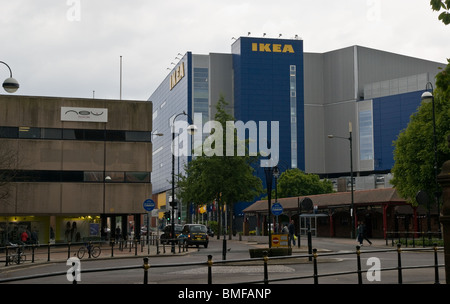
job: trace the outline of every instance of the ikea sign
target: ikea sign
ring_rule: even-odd
[[[177,67],[176,67],[172,74],[170,76],[170,90],[172,90],[181,80],[185,75],[184,62],[183,62]]]
[[[295,53],[294,50],[293,46],[290,44],[281,44],[261,43],[252,43],[252,51],[257,52],[263,52],[284,53]]]

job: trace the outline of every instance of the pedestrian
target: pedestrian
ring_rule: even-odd
[[[357,231],[357,241],[361,247],[362,245],[363,247],[363,230],[364,228],[362,224],[360,223],[362,222],[358,222]]]
[[[369,244],[369,246],[372,245],[372,242],[368,239],[367,234],[367,230],[366,226],[364,222],[361,222],[361,223],[363,227],[363,239],[365,239]]]
[[[289,240],[289,247],[291,247],[291,240],[294,246],[295,246],[295,229],[294,220],[291,220],[289,226],[288,224]]]
[[[23,244],[27,243],[29,237],[26,231],[24,230],[21,235],[21,241]]]

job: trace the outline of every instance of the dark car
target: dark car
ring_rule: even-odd
[[[195,245],[199,248],[199,245],[203,245],[206,249],[208,246],[209,238],[207,232],[207,228],[205,225],[199,224],[185,224],[182,229],[182,233],[179,237],[179,238],[184,240],[183,241],[187,246],[191,245]]]
[[[163,232],[160,237],[161,244],[162,243],[167,243],[168,241],[168,239],[172,239],[171,234],[172,236],[172,225],[166,225],[163,230]],[[175,224],[174,228],[175,236],[173,239],[177,239],[179,235],[181,234],[183,227],[182,225]],[[177,240],[175,241],[178,242]]]

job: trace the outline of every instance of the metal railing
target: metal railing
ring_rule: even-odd
[[[213,261],[213,255],[208,255],[207,260],[202,262],[159,264],[149,265],[149,257],[144,257],[142,265],[93,269],[85,269],[82,273],[108,272],[130,270],[143,270],[143,284],[149,284],[150,269],[158,268],[162,268],[194,266],[203,266],[207,267],[207,276],[206,280],[208,284],[213,284],[213,267],[221,265],[224,266],[232,265],[239,262],[251,262],[263,266],[262,276],[260,280],[240,282],[236,282],[233,284],[254,284],[285,281],[312,279],[314,284],[319,284],[319,279],[324,277],[348,275],[355,275],[358,284],[363,284],[363,272],[361,264],[361,255],[385,252],[397,252],[397,266],[394,267],[380,268],[379,271],[397,271],[397,280],[398,284],[403,284],[403,271],[410,269],[430,268],[434,270],[434,283],[439,285],[439,267],[445,266],[438,263],[438,251],[443,250],[443,247],[439,247],[435,244],[432,248],[401,248],[401,244],[397,244],[397,249],[383,249],[377,250],[361,251],[360,246],[356,246],[356,250],[349,252],[325,253],[319,254],[315,248],[311,254],[273,257],[268,257],[266,251],[262,258],[241,259]],[[269,278],[268,265],[270,261],[289,259],[294,259],[297,258],[312,258],[312,273],[300,276],[293,276],[278,278]],[[344,256],[356,256],[356,270],[330,273],[320,273],[319,275],[317,264],[320,259],[324,257],[337,256]],[[402,252],[406,251],[426,251],[434,253],[434,263],[429,265],[402,266]],[[27,276],[0,279],[0,283],[19,281],[57,276],[68,276],[68,271],[58,272]],[[72,284],[78,284],[76,270],[72,271]]]
[[[101,247],[101,257],[114,257],[118,251],[122,253],[126,251],[131,254],[138,256],[138,252],[143,253],[147,245],[147,254],[150,255],[150,246],[154,246],[156,254],[165,253],[168,246],[171,251],[171,241],[175,241],[177,253],[189,251],[186,245],[176,239],[172,240],[170,239],[160,243],[159,236],[153,235],[148,237],[142,235],[140,239],[122,239],[106,241],[96,241],[40,244],[17,244],[0,247],[0,265],[7,266],[13,264],[22,264],[26,262],[34,263],[39,260],[53,261],[60,260],[66,256],[68,260],[72,256],[76,255],[80,247],[84,246],[89,247],[96,245]],[[87,258],[91,258],[90,254]]]
[[[411,245],[413,247],[420,246],[424,247],[429,246],[433,246],[435,242],[440,241],[442,242],[442,236],[441,232],[425,232],[403,231],[387,231],[386,234],[386,244],[388,247],[389,241],[393,247],[397,243],[403,244],[407,247]]]

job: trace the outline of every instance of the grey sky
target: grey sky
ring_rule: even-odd
[[[122,99],[147,100],[174,65],[178,53],[184,54],[188,51],[198,54],[217,53],[230,53],[232,37],[246,36],[261,37],[265,32],[270,37],[293,38],[296,34],[303,39],[305,52],[324,52],[353,45],[359,45],[445,63],[450,56],[450,26],[446,26],[437,19],[438,13],[431,10],[428,0],[325,0],[321,1],[289,0],[268,1],[264,0],[244,1],[190,0],[155,1],[133,0],[126,1],[110,0],[0,0],[0,60],[8,63],[21,86],[15,94],[24,95],[73,97],[91,98],[95,90],[95,97],[118,99],[120,88],[120,56],[123,56]],[[0,78],[1,82],[9,76],[6,66],[0,65]]]

